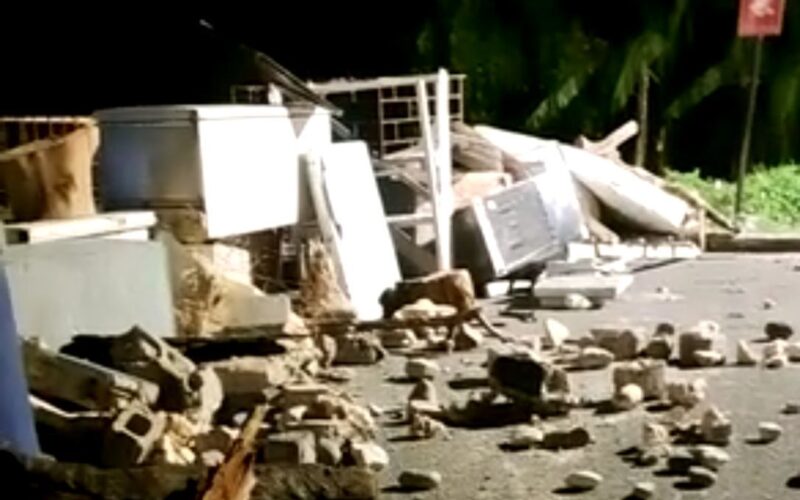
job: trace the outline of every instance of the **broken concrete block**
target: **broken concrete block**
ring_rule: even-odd
[[[302,464],[310,464],[316,462],[316,443],[314,434],[310,432],[300,431],[291,431],[267,435],[262,444],[261,453],[261,461],[265,463],[274,464],[280,463],[297,465]]]
[[[440,473],[436,471],[426,471],[414,469],[403,471],[398,478],[398,482],[400,487],[407,490],[416,490],[421,491],[435,489],[441,484],[442,478]]]
[[[595,306],[592,301],[584,295],[576,293],[569,293],[564,296],[564,308],[571,310],[587,310],[591,309]]]
[[[603,477],[598,473],[588,470],[583,470],[581,471],[574,472],[567,476],[565,483],[568,488],[572,488],[583,491],[586,491],[594,489],[603,481]]]
[[[420,412],[412,412],[411,415],[410,436],[421,439],[429,439],[439,435],[448,436],[447,428],[443,423]],[[441,409],[439,411],[439,417],[441,418],[442,414]]]
[[[374,442],[366,442],[364,443],[352,443],[350,447],[350,451],[356,464],[363,467],[367,467],[375,472],[379,472],[389,465],[389,457],[385,450]]]
[[[422,321],[427,320],[455,316],[457,313],[457,309],[449,305],[438,304],[426,298],[422,298],[415,302],[404,306],[393,314],[392,318],[399,320],[418,320]]]
[[[693,367],[697,366],[697,360],[693,354],[697,351],[716,351],[721,353],[725,351],[725,338],[720,334],[719,327],[716,323],[709,321],[701,321],[691,329],[681,334],[678,341],[679,364],[683,367]]]
[[[405,280],[396,284],[395,288],[386,292],[379,298],[384,311],[384,318],[397,317],[395,312],[402,308],[408,311],[405,306],[427,300],[427,306],[430,310],[430,304],[441,304],[437,307],[439,315],[450,316],[457,312],[463,314],[475,307],[476,302],[471,274],[465,269],[453,269],[455,270],[440,271],[418,278]],[[444,310],[445,306],[449,310]]]
[[[331,390],[327,385],[310,382],[309,383],[289,384],[283,386],[278,399],[280,407],[286,409],[297,406],[301,406],[310,407],[319,400],[320,397],[331,394]]]
[[[763,363],[765,368],[770,369],[780,369],[786,367],[789,363],[788,359],[785,355],[783,356],[776,356],[769,358],[764,359]]]
[[[667,360],[671,359],[674,350],[675,342],[673,336],[665,335],[656,335],[649,341],[644,350],[644,355],[650,358],[655,359]]]
[[[795,342],[791,343],[788,343],[785,348],[785,352],[788,359],[793,362],[800,362],[800,342]]]
[[[710,350],[699,350],[694,352],[695,361],[697,366],[702,367],[710,367],[723,365],[725,362],[725,355],[719,352]]]
[[[800,403],[788,402],[784,406],[781,412],[786,415],[795,415],[800,414]]]
[[[562,323],[552,318],[546,318],[544,325],[546,346],[552,348],[559,348],[570,335],[570,330]]]
[[[631,410],[641,404],[644,398],[644,394],[642,388],[636,384],[626,384],[615,393],[611,401],[616,409],[626,411]]]
[[[416,400],[421,401],[425,401],[438,404],[438,398],[435,386],[430,380],[422,379],[417,382],[409,395],[408,400],[412,401]]]
[[[729,454],[720,448],[712,445],[700,445],[690,450],[690,451],[699,464],[711,470],[716,471],[720,470],[723,466],[729,462],[731,458]]]
[[[440,371],[440,367],[435,361],[422,358],[412,358],[407,360],[405,367],[405,372],[408,377],[414,380],[433,379]]]
[[[588,370],[595,369],[601,369],[610,365],[614,360],[614,354],[604,348],[596,347],[584,347],[581,351],[577,359],[576,364],[577,367]]]
[[[531,448],[541,443],[544,439],[544,433],[540,428],[532,426],[521,426],[513,429],[505,445],[508,449],[515,450],[522,450]]]
[[[583,447],[589,444],[591,440],[589,432],[584,427],[577,427],[567,430],[555,430],[546,432],[541,443],[541,447],[549,450],[572,449]]]
[[[383,347],[389,349],[398,349],[412,347],[417,342],[417,338],[412,329],[400,329],[396,330],[383,330],[378,334]]]
[[[611,326],[594,328],[590,330],[595,339],[598,346],[606,349],[614,354],[616,360],[630,360],[634,359],[645,349],[647,341],[647,336],[645,331],[641,328],[634,328],[623,326]]]
[[[707,384],[705,380],[701,378],[690,381],[676,381],[667,383],[667,393],[669,401],[673,404],[687,408],[690,408],[705,400],[706,396]]]
[[[194,450],[180,438],[171,433],[167,432],[156,442],[150,458],[148,459],[148,463],[163,465],[188,466],[195,464],[197,460],[197,456]]]
[[[322,437],[317,440],[316,454],[318,462],[323,465],[336,466],[341,462],[342,458],[341,443],[334,439]]]
[[[453,339],[455,349],[459,351],[470,350],[477,348],[483,343],[484,339],[483,335],[480,331],[468,324],[463,323],[457,327]]]
[[[540,400],[546,392],[569,392],[569,383],[565,370],[553,366],[549,363],[540,359],[536,353],[525,350],[510,351],[506,354],[498,354],[492,351],[489,352],[489,364],[488,369],[490,386],[496,393],[505,395],[510,398],[528,402]]]
[[[643,359],[641,360],[631,361],[620,364],[614,368],[613,375],[613,381],[616,393],[626,385],[632,383],[638,385],[642,388],[645,399],[660,399],[666,395],[666,390],[665,373],[666,365],[663,360],[655,360]]]
[[[374,336],[367,334],[351,333],[336,337],[337,343],[337,351],[335,359],[335,364],[354,365],[370,365],[376,363],[385,357],[385,353],[379,341]]]
[[[755,353],[745,340],[740,340],[737,344],[737,364],[741,366],[753,366],[758,363],[758,359]]]
[[[645,450],[657,448],[661,448],[669,446],[670,442],[669,430],[663,425],[651,422],[647,422],[643,424],[642,431],[642,446]]]
[[[779,340],[788,340],[793,334],[793,328],[789,324],[782,322],[768,322],[765,326],[764,333],[770,341]]]
[[[776,441],[781,435],[783,431],[782,427],[779,424],[771,422],[759,422],[758,429],[759,441],[763,443],[770,443]]]
[[[688,471],[688,482],[692,485],[694,485],[700,488],[706,488],[711,486],[716,482],[717,478],[716,474],[711,470],[702,466],[691,466]]]
[[[101,463],[102,437],[113,421],[113,414],[106,412],[89,411],[81,412],[68,412],[32,395],[29,398],[32,407],[36,425],[36,432],[42,449],[59,461],[74,463]]]
[[[646,481],[648,482],[640,482],[636,483],[632,492],[630,496],[632,500],[648,500],[654,497],[656,492],[656,486],[654,482]]]
[[[261,357],[253,356],[251,357],[236,357],[226,360],[209,363],[207,366],[215,372],[221,381],[226,398],[237,395],[245,395],[262,394],[265,389],[278,387],[291,381],[301,368],[282,356],[275,356]]]
[[[135,376],[109,369],[91,362],[50,350],[39,341],[34,339],[25,339],[23,343],[24,364],[29,388],[32,392],[55,401],[67,401],[82,408],[93,410],[110,410],[127,406],[133,402],[139,402],[146,406],[152,405],[158,400],[159,389],[157,385]]]
[[[107,467],[127,467],[143,463],[152,450],[156,442],[164,433],[166,425],[166,416],[162,413],[153,413],[146,408],[138,405],[132,405],[121,411],[107,431],[104,441],[102,462]]]
[[[703,415],[701,421],[701,434],[703,439],[706,443],[723,446],[729,443],[732,432],[732,422],[720,411],[716,407],[712,406]]]
[[[786,351],[787,341],[778,339],[770,342],[764,346],[763,351],[764,366],[769,369],[775,369],[785,367],[788,363],[788,359]]]

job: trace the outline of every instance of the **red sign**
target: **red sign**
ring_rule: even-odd
[[[738,25],[738,35],[741,37],[758,37],[776,35],[780,35],[782,29],[785,6],[785,0],[740,0],[739,18]]]

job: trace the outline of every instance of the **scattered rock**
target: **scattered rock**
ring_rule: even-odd
[[[593,471],[587,470],[575,471],[566,477],[565,482],[567,487],[585,491],[591,490],[595,488],[603,481],[603,477],[599,474]]]
[[[785,340],[777,339],[765,345],[763,351],[764,366],[769,369],[775,369],[782,368],[788,365],[787,348],[787,343]]]
[[[341,443],[331,438],[322,437],[317,440],[317,446],[316,450],[317,454],[317,461],[321,464],[331,466],[336,466],[341,462],[342,458]]]
[[[405,367],[405,372],[408,377],[414,380],[431,379],[435,377],[440,371],[440,367],[435,361],[422,358],[412,358],[407,361]]]
[[[788,415],[793,415],[800,414],[800,403],[789,402],[785,404],[783,409],[781,413]]]
[[[707,488],[711,486],[716,482],[717,478],[716,474],[711,470],[702,466],[691,466],[688,471],[688,479],[689,483],[695,486],[703,488]]]
[[[563,323],[551,318],[547,318],[544,325],[545,333],[545,338],[547,341],[548,347],[559,348],[570,335],[570,330]]]
[[[676,329],[674,325],[670,323],[662,322],[657,325],[654,332],[654,336],[672,336],[676,333]]]
[[[788,358],[785,356],[774,356],[776,357],[769,358],[764,360],[764,367],[768,369],[780,369],[786,367],[788,364]]]
[[[697,462],[695,458],[688,450],[682,449],[678,449],[672,451],[667,460],[667,467],[669,471],[678,474],[686,474],[692,466],[695,466]]]
[[[663,335],[657,335],[650,340],[644,350],[645,356],[655,359],[667,360],[671,359],[674,350],[675,342],[673,336]]]
[[[702,377],[691,381],[676,381],[667,383],[667,389],[668,399],[672,404],[687,408],[690,408],[705,400],[706,396],[707,382]]]
[[[711,406],[703,415],[701,421],[701,433],[703,440],[707,443],[724,446],[729,443],[732,432],[732,424],[730,420],[722,414],[718,408]]]
[[[439,435],[449,436],[446,426],[441,422],[421,413],[413,413],[411,416],[410,435],[415,438],[422,439],[429,439]]]
[[[314,435],[310,432],[300,431],[292,431],[268,435],[264,441],[261,452],[263,461],[267,463],[275,463],[292,464],[294,465],[316,463],[316,447]]]
[[[376,443],[370,442],[365,443],[352,443],[350,446],[350,451],[354,460],[357,465],[369,468],[377,472],[381,471],[389,465],[389,457],[386,451]]]
[[[220,450],[212,449],[203,452],[199,454],[199,460],[201,465],[205,467],[210,468],[216,467],[223,463],[225,459],[226,454]]]
[[[381,407],[375,404],[370,403],[367,407],[368,410],[372,416],[376,418],[381,416],[384,414],[385,410]]]
[[[729,454],[720,448],[715,446],[707,445],[699,445],[690,451],[699,464],[711,470],[716,471],[720,470],[725,464],[729,462],[731,458]]]
[[[411,401],[415,400],[429,402],[434,404],[438,404],[438,398],[435,385],[429,380],[424,379],[417,382],[409,395],[408,400]]]
[[[509,449],[518,450],[528,449],[541,443],[544,439],[544,433],[540,428],[532,426],[525,426],[521,427],[518,427],[512,430],[506,445]]]
[[[374,336],[370,334],[356,333],[343,334],[336,337],[337,345],[337,351],[334,361],[337,364],[350,365],[371,365],[376,363],[385,357],[385,353],[378,339]]]
[[[425,471],[413,469],[404,471],[398,476],[398,482],[401,488],[412,490],[429,490],[437,488],[441,484],[442,478],[441,474],[436,471]]]
[[[461,351],[474,349],[480,346],[484,340],[483,334],[477,329],[468,324],[464,323],[458,327],[457,326],[453,340],[455,349]]]
[[[660,399],[666,395],[665,369],[667,364],[662,360],[658,360],[642,359],[623,363],[616,366],[613,372],[613,379],[615,392],[619,392],[621,388],[629,384],[634,384],[639,385],[642,389],[645,399]]]
[[[679,364],[683,367],[696,367],[698,362],[694,354],[698,351],[711,351],[724,352],[725,343],[725,339],[720,333],[718,325],[711,321],[701,321],[690,330],[681,334],[678,341]]]
[[[538,355],[529,351],[514,352],[507,354],[498,354],[490,350],[488,371],[490,387],[498,394],[502,394],[512,399],[523,401],[540,400],[546,388],[552,387],[555,382],[563,384],[562,375],[564,370],[557,370],[549,363],[540,359]]]
[[[800,362],[800,342],[794,342],[786,345],[786,350],[785,348],[786,355],[790,361],[795,362]]]
[[[564,298],[564,308],[572,310],[589,310],[594,306],[591,300],[585,296],[581,294],[573,293],[568,293]]]
[[[636,384],[627,384],[621,388],[618,392],[616,392],[612,400],[614,407],[620,410],[631,410],[641,404],[644,398],[644,394],[642,388]]]
[[[743,366],[753,366],[758,363],[758,359],[755,353],[745,340],[740,340],[737,344],[737,364]]]
[[[392,318],[400,320],[424,320],[436,318],[454,316],[457,312],[457,308],[450,305],[437,304],[427,298],[421,298],[415,302],[404,306],[392,314]]]
[[[765,298],[763,302],[763,309],[768,310],[770,310],[775,308],[776,304],[775,300],[769,298]]]
[[[320,335],[317,341],[317,345],[322,355],[320,361],[320,365],[324,368],[329,368],[335,361],[337,354],[337,342],[335,338],[329,335]]]
[[[710,367],[723,365],[725,362],[725,355],[719,352],[711,350],[699,350],[694,352],[695,361],[697,366],[702,367]]]
[[[783,429],[779,424],[771,422],[761,422],[758,427],[759,439],[762,443],[770,443],[775,441],[782,435]]]
[[[670,443],[670,438],[668,429],[663,425],[651,422],[643,423],[642,436],[643,449],[650,449],[664,447],[668,446]]]
[[[417,342],[417,338],[412,329],[399,329],[397,330],[382,330],[379,335],[381,343],[386,349],[394,349],[407,348],[412,346]]]
[[[424,400],[409,400],[407,407],[408,417],[413,419],[414,415],[422,415],[435,418],[439,418],[443,415],[444,409],[436,402]]]
[[[582,427],[576,427],[569,430],[556,430],[545,433],[544,438],[541,443],[541,447],[549,450],[572,449],[579,448],[587,445],[591,442],[591,437],[588,431]]]
[[[656,487],[655,483],[647,481],[649,482],[639,482],[635,485],[631,495],[632,500],[648,500],[654,497],[656,491]]]
[[[610,365],[614,360],[614,354],[607,350],[599,347],[584,347],[581,351],[577,361],[577,365],[579,368],[588,370],[595,369],[601,369]]]
[[[614,354],[616,360],[630,360],[634,359],[645,349],[647,341],[647,336],[644,330],[640,328],[608,326],[591,329],[591,333],[594,337],[598,346],[606,349]]]
[[[788,340],[793,334],[793,328],[785,322],[768,322],[765,326],[764,332],[769,340]]]

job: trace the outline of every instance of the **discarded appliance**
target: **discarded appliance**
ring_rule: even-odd
[[[548,216],[536,180],[532,178],[484,197],[473,199],[471,205],[456,212],[453,217],[454,257],[456,266],[469,269],[475,283],[481,284],[512,273],[527,266],[563,256],[566,248],[559,240]]]

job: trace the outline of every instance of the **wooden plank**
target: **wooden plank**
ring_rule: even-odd
[[[436,88],[436,119],[437,137],[436,152],[437,184],[432,184],[433,188],[439,190],[439,211],[435,213],[435,223],[437,227],[437,240],[440,244],[442,254],[440,270],[450,269],[452,265],[452,215],[454,208],[454,196],[452,186],[452,165],[450,127],[449,94],[450,79],[446,69],[441,68],[438,73]]]
[[[403,228],[414,227],[423,224],[428,224],[434,221],[433,215],[429,213],[413,213],[409,214],[404,214],[386,215],[387,222],[394,227]]]
[[[708,233],[706,239],[707,251],[716,252],[796,252],[800,251],[800,234],[796,233],[780,234],[761,234],[757,233],[734,235],[726,233]]]
[[[614,244],[572,243],[568,245],[569,260],[577,260],[597,258],[620,258],[628,260],[642,259],[671,260],[695,259],[703,253],[692,241],[677,241],[670,243],[646,243],[626,242]]]
[[[566,275],[553,276],[543,273],[534,285],[534,296],[538,298],[559,298],[571,293],[578,293],[590,299],[610,300],[615,298],[633,283],[633,276],[628,274],[608,275],[598,273],[590,274]]]
[[[103,236],[150,228],[156,225],[156,215],[150,211],[127,211],[125,212],[114,212],[63,220],[43,220],[34,222],[9,224],[5,226],[6,240],[9,244],[27,243],[32,244],[60,240],[96,236]]]

